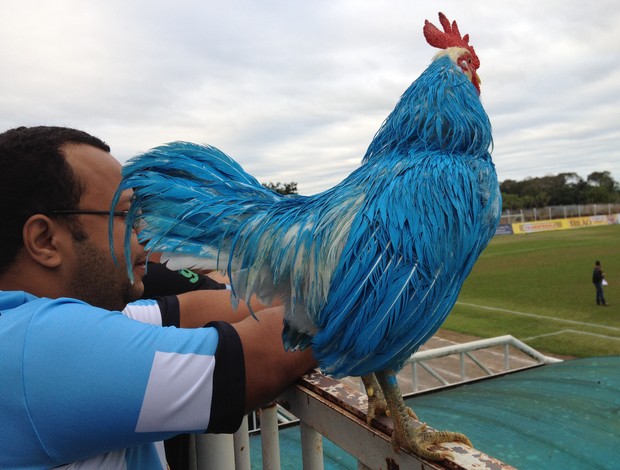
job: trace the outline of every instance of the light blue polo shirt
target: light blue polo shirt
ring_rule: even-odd
[[[0,468],[48,468],[72,464],[69,468],[166,468],[163,447],[155,443],[182,432],[234,432],[242,420],[244,404],[244,367],[241,343],[234,329],[225,323],[215,323],[203,329],[183,329],[143,323],[129,318],[119,312],[110,312],[73,299],[55,299],[39,298],[20,291],[0,292]],[[133,318],[140,319],[140,308],[152,316],[155,301],[140,301],[133,309]]]

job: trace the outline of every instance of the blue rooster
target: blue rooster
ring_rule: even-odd
[[[387,409],[394,421],[394,448],[401,445],[426,458],[436,460],[445,455],[428,450],[429,445],[454,440],[469,443],[466,437],[459,433],[431,431],[413,421],[415,415],[404,403],[394,376],[412,354],[436,332],[453,307],[463,283],[481,253],[495,233],[501,210],[501,198],[496,174],[489,151],[492,142],[490,122],[479,100],[478,57],[454,22],[439,14],[443,32],[426,20],[423,32],[429,44],[442,49],[421,76],[407,89],[370,144],[361,166],[335,187],[314,196],[284,197],[262,186],[227,155],[214,147],[182,142],[166,144],[128,161],[118,193],[127,189],[135,190],[127,228],[134,217],[142,217],[146,226],[139,236],[149,250],[163,252],[170,268],[195,267],[227,271],[231,281],[233,301],[257,295],[266,304],[278,296],[285,305],[284,345],[290,349],[312,347],[323,371],[334,376],[362,376],[369,396],[369,420]]]

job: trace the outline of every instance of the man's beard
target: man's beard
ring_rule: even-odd
[[[85,239],[75,242],[75,252],[79,262],[71,282],[72,291],[75,297],[94,306],[110,310],[121,310],[130,302],[139,298],[143,291],[143,286],[139,279],[132,285],[125,270],[125,263],[119,259],[118,267],[114,262],[110,251],[97,248],[90,240]]]

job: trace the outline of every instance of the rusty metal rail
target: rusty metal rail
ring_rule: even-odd
[[[280,470],[281,466],[278,433],[278,408],[283,407],[299,418],[301,430],[301,447],[303,470],[324,470],[322,443],[323,435],[358,460],[358,470],[388,470],[408,469],[418,470],[445,469],[456,470],[511,469],[514,468],[492,457],[461,443],[445,443],[433,449],[449,450],[451,457],[439,462],[429,462],[402,449],[398,452],[393,449],[391,442],[392,427],[390,418],[382,417],[374,420],[370,426],[366,422],[367,396],[344,383],[323,375],[318,371],[307,375],[283,393],[278,400],[278,407],[275,403],[261,409],[262,470]],[[241,428],[235,435],[200,435],[195,437],[196,450],[190,466],[198,470],[252,470],[246,418]]]
[[[460,443],[446,443],[437,448],[451,451],[452,457],[439,462],[428,462],[402,449],[396,453],[391,444],[391,420],[385,416],[374,419],[370,426],[366,422],[367,396],[356,387],[354,382],[345,383],[315,372],[302,378],[279,397],[277,406],[273,404],[260,410],[260,427],[262,446],[262,469],[267,470],[280,470],[278,422],[299,419],[301,431],[301,450],[304,470],[323,470],[322,438],[326,437],[358,461],[358,470],[375,469],[389,470],[404,469],[508,469],[512,467],[488,455]],[[501,337],[421,351],[412,356],[413,390],[418,392],[419,388],[415,366],[421,367],[443,386],[515,370],[558,361],[545,356],[510,336]],[[192,468],[198,470],[252,470],[249,440],[247,418],[235,436],[217,435],[196,436],[197,449]],[[451,365],[441,364],[430,366],[433,360],[445,361],[452,356]],[[461,372],[446,380],[441,375],[449,370]],[[473,352],[487,349],[484,359],[473,357]],[[513,350],[530,358],[526,361],[518,357],[512,358]],[[474,365],[463,366],[467,359]],[[491,348],[500,348],[501,352],[495,352]],[[422,388],[435,388],[429,384]]]
[[[282,395],[278,401],[282,406],[298,416],[302,423],[330,440],[357,459],[361,468],[394,470],[401,469],[510,469],[510,466],[481,452],[460,443],[445,443],[440,448],[451,451],[452,457],[439,462],[428,462],[402,449],[398,452],[394,451],[391,442],[392,427],[390,418],[383,417],[374,420],[370,427],[366,422],[367,396],[360,392],[336,380],[316,372],[306,376]],[[308,467],[304,465],[304,469],[320,467]]]

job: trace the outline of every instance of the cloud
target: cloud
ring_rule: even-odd
[[[608,170],[620,181],[620,115],[620,58],[618,53],[620,10],[612,0],[602,0],[588,5],[576,0],[502,2],[453,0],[440,2],[324,0],[308,2],[278,0],[217,2],[184,0],[175,2],[58,0],[51,2],[5,0],[0,6],[0,58],[4,71],[0,76],[1,129],[19,125],[58,124],[81,128],[106,140],[120,160],[169,140],[189,140],[213,144],[232,156],[261,181],[297,182],[301,193],[309,194],[330,188],[357,167],[376,130],[409,84],[423,71],[436,51],[426,44],[420,32],[425,18],[436,22],[438,8],[457,20],[481,58],[482,98],[494,128],[494,156],[500,180],[575,171],[586,177],[590,172]]]

